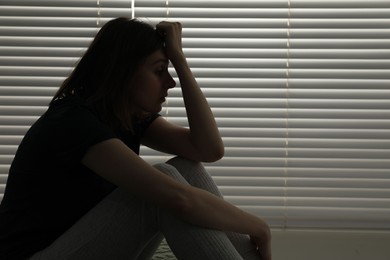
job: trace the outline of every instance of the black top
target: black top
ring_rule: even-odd
[[[119,138],[135,152],[139,154],[140,139],[144,131],[158,115],[152,116],[141,122],[135,124],[134,136],[128,131],[113,130],[102,122],[94,111],[86,106],[78,98],[66,98],[53,102],[46,112],[27,132],[18,149],[10,169],[5,192],[0,208],[0,260],[24,259],[48,246],[109,193],[117,188],[84,166],[80,162],[87,150],[93,145],[111,138]]]

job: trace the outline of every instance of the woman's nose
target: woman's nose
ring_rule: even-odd
[[[173,78],[170,73],[167,73],[167,77],[165,83],[166,88],[174,88],[176,86],[176,82]]]

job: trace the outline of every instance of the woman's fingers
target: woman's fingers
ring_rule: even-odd
[[[164,37],[166,46],[165,46],[168,57],[170,59],[174,58],[177,54],[182,52],[182,27],[180,23],[178,22],[169,22],[163,21],[156,25],[156,31],[162,35]]]
[[[253,243],[260,255],[260,259],[263,260],[271,260],[272,258],[271,237],[261,237],[263,238],[251,236],[250,238],[252,243]]]
[[[181,31],[181,24],[178,22],[171,22],[163,21],[156,25],[156,28],[159,33],[160,32],[173,31],[177,31],[175,30]]]

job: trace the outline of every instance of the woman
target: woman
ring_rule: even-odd
[[[0,209],[0,259],[150,259],[164,235],[177,259],[271,259],[269,226],[261,219],[243,211],[224,201],[215,184],[199,162],[213,162],[223,157],[224,147],[211,111],[187,64],[181,45],[181,25],[177,23],[161,22],[154,29],[145,23],[125,18],[118,18],[109,22],[99,31],[91,45],[72,73],[65,81],[54,97],[47,112],[32,126],[21,143],[11,166],[4,197]],[[175,69],[179,78],[189,122],[189,129],[171,124],[158,115],[169,89],[176,85],[168,71],[169,60]],[[140,143],[157,150],[179,156],[165,163],[151,166],[138,156]]]

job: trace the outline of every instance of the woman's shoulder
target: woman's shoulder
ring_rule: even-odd
[[[41,117],[32,128],[40,132],[49,132],[53,135],[58,137],[63,136],[68,136],[71,132],[73,137],[79,136],[83,138],[89,135],[93,136],[97,134],[100,135],[106,135],[113,136],[113,132],[111,128],[101,120],[96,111],[87,105],[80,99],[76,97],[66,97],[53,101],[46,112]]]
[[[96,119],[100,119],[96,111],[85,103],[81,98],[71,96],[73,97],[66,97],[52,101],[47,111],[44,116],[49,120],[66,120],[68,119],[73,121],[79,119],[77,120]]]
[[[82,110],[86,109],[88,110],[92,110],[81,98],[74,96],[68,96],[70,97],[65,97],[53,100],[50,104],[49,107],[49,111],[53,111],[70,110],[78,109]]]

